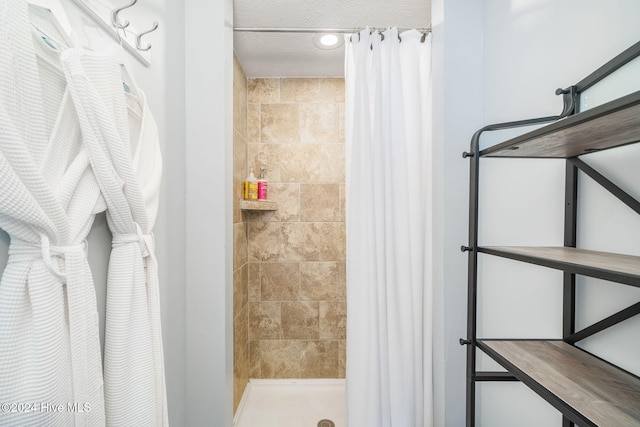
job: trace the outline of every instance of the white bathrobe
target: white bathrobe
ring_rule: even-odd
[[[10,234],[9,260],[0,283],[0,402],[5,404],[0,412],[0,425],[69,426],[104,426],[103,389],[95,293],[86,254],[86,238],[96,213],[104,209],[99,190],[84,150],[75,110],[62,76],[53,72],[57,53],[36,36],[36,46],[24,1],[0,0],[0,157],[0,227]]]
[[[39,32],[31,33],[29,18],[23,0],[0,0],[0,205],[0,226],[11,236],[10,257],[0,285],[0,402],[15,402],[16,406],[0,412],[0,425],[72,426],[131,426],[168,426],[158,296],[158,278],[152,231],[156,218],[161,167],[157,130],[141,90],[136,98],[125,99],[119,66],[108,55],[67,48],[54,49],[50,43],[43,43]],[[114,240],[109,267],[103,388],[95,294],[86,255],[86,238],[96,213],[105,209]]]
[[[107,205],[107,220],[113,235],[113,241],[108,273],[104,368],[106,417],[108,426],[168,426],[159,306],[157,261],[152,231],[157,213],[162,164],[156,123],[151,115],[143,92],[135,87],[132,94],[124,94],[120,66],[106,58],[92,57],[92,66],[100,69],[112,79],[99,86],[113,98],[98,93],[98,88],[86,77],[83,64],[79,56],[64,53],[62,60],[83,131],[85,145],[96,177]],[[104,100],[119,99],[112,105],[107,105]]]

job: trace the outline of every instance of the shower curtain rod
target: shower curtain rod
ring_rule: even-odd
[[[365,28],[301,28],[255,27],[233,27],[234,32],[252,32],[275,33],[343,33],[350,34],[357,33]],[[424,33],[431,33],[431,26],[424,28],[414,28],[418,31]],[[413,29],[413,28],[398,28],[398,33],[405,31]],[[372,27],[372,31],[378,28]]]

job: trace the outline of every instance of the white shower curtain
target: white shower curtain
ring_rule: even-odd
[[[431,50],[431,36],[424,37],[416,30],[404,32],[398,37],[397,29],[388,29],[381,34],[367,30],[346,38],[345,76],[346,92],[346,127],[347,273],[347,418],[349,427],[376,426],[411,427],[433,425],[432,382],[432,223]]]

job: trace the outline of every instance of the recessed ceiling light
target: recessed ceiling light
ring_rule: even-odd
[[[321,44],[322,44],[328,47],[335,45],[338,41],[338,37],[334,34],[324,34],[320,39]]]
[[[343,44],[344,40],[338,34],[326,33],[319,33],[314,36],[314,45],[321,49],[334,49],[339,47]]]

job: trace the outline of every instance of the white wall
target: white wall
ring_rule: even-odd
[[[563,109],[561,99],[553,94],[556,88],[570,86],[640,39],[637,18],[640,14],[640,3],[634,0],[606,2],[590,0],[547,1],[533,0],[486,0],[484,4],[484,124],[557,114]],[[487,159],[481,162],[481,195],[480,244],[562,244],[564,161]],[[488,337],[561,337],[561,273],[549,270],[481,255],[479,305],[480,319],[478,335]],[[580,176],[578,246],[588,248],[640,255],[640,219],[627,208],[614,200],[586,178]],[[560,425],[560,414],[519,383],[485,383],[478,387],[478,426],[517,426]],[[640,290],[596,280],[578,278],[578,328],[640,300]],[[588,349],[639,374],[637,331],[640,326],[640,319],[633,319],[584,342]],[[582,158],[638,197],[640,146],[586,156]],[[493,144],[499,139],[492,135],[483,140],[483,145]],[[622,78],[615,85],[624,87],[631,80]],[[483,359],[481,365],[486,368],[494,365]]]
[[[468,185],[468,162],[461,157],[462,152],[468,150],[470,138],[474,131],[483,125],[482,101],[483,97],[482,43],[483,9],[482,3],[474,0],[465,0],[454,2],[446,0],[432,0],[434,106],[434,154],[437,158],[437,191],[434,202],[438,208],[435,217],[435,242],[441,249],[435,262],[438,286],[435,290],[435,314],[439,324],[443,324],[443,331],[436,331],[434,366],[436,425],[457,427],[465,424],[465,370],[466,348],[459,345],[458,339],[466,336],[466,282],[467,256],[459,251],[460,246],[467,243]]]
[[[187,328],[187,426],[232,426],[233,404],[232,251],[232,160],[233,156],[232,133],[233,40],[232,29],[232,1],[190,0],[186,5],[186,88],[186,163],[187,167],[186,196],[187,216],[186,220],[187,292],[186,302]]]

